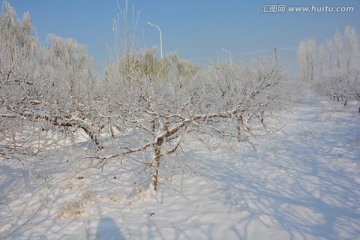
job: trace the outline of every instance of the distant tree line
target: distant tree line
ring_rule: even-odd
[[[360,100],[360,63],[359,42],[355,27],[347,26],[344,31],[343,36],[338,30],[332,39],[327,40],[326,44],[321,43],[318,47],[315,39],[308,39],[300,42],[298,49],[298,55],[301,77],[304,82],[308,82],[315,83],[320,93],[327,95],[338,101],[343,101],[345,106],[349,100]]]

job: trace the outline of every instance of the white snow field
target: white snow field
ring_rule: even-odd
[[[88,163],[93,160],[79,157],[79,146],[56,150],[44,159],[0,159],[0,239],[197,239],[249,239],[253,240],[276,239],[322,239],[331,240],[346,239],[353,240],[360,239],[360,116],[355,105],[344,107],[334,102],[304,104],[286,112],[276,114],[267,125],[273,133],[265,133],[252,139],[256,152],[250,144],[233,142],[229,143],[214,139],[207,145],[198,141],[183,147],[183,153],[178,161],[184,173],[167,174],[167,180],[162,179],[157,194],[134,187],[136,176],[121,164],[121,159],[113,159],[102,168],[88,168]],[[82,148],[86,150],[86,143],[79,143]]]

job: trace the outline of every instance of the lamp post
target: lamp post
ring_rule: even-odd
[[[225,49],[223,49],[221,50],[229,54],[230,60],[230,65],[232,65],[232,56],[231,52]]]
[[[162,33],[160,27],[156,25],[151,23],[152,22],[147,22],[148,25],[149,23],[149,25],[154,27],[158,29],[159,30],[160,38],[160,50],[161,60],[163,57],[162,42]]]

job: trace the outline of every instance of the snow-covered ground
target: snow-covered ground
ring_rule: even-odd
[[[174,173],[161,182],[157,194],[136,188],[134,182],[129,181],[129,175],[119,159],[114,159],[101,169],[85,167],[92,160],[81,158],[82,154],[69,148],[56,150],[44,159],[0,159],[0,239],[188,239],[329,239],[360,239],[360,116],[354,104],[345,108],[333,102],[325,103],[309,103],[278,115],[267,126],[276,133],[263,134],[252,139],[256,152],[251,144],[222,142],[215,139],[208,146],[198,141],[185,146],[180,160],[183,164],[184,174]]]

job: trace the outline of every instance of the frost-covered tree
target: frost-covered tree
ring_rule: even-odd
[[[321,44],[319,48],[319,69],[320,77],[322,77],[324,72],[325,60],[326,49],[325,48],[323,44]]]
[[[129,4],[128,0],[125,0],[122,7],[118,1],[118,15],[113,21],[113,25],[112,29],[114,34],[115,44],[113,47],[109,48],[110,61],[104,70],[105,76],[104,81],[109,91],[114,91],[115,87],[121,85],[124,80],[130,85],[140,80],[140,78],[147,77],[154,79],[163,78],[167,78],[174,74],[186,78],[193,77],[199,69],[199,67],[181,58],[175,53],[168,54],[160,60],[156,55],[157,48],[147,49],[142,51],[138,50],[137,27],[140,15],[140,10],[136,14],[134,9],[129,12]]]
[[[350,70],[353,69],[358,66],[359,62],[359,48],[358,37],[356,31],[354,27],[347,26],[345,29],[344,34],[344,43],[346,51],[346,66],[348,71],[352,71]]]
[[[317,84],[320,91],[338,101],[343,101],[345,106],[349,100],[360,98],[360,92],[359,71],[360,73],[359,47],[358,38],[355,30],[353,27],[347,26],[344,31],[343,37],[337,30],[333,39],[328,42],[327,54],[328,58],[328,70],[322,73],[320,71],[320,76]],[[324,53],[319,54],[320,69],[323,61],[322,55]],[[325,51],[320,47],[321,51]]]
[[[85,47],[72,39],[66,39],[53,35],[49,35],[47,48],[45,49],[43,59],[43,67],[46,89],[43,95],[45,99],[44,100],[48,106],[46,114],[53,118],[49,121],[54,125],[62,125],[75,129],[83,129],[97,147],[101,148],[97,135],[104,126],[100,124],[99,113],[101,106],[96,105],[101,101],[99,98],[98,84],[94,61],[88,54]]]
[[[301,71],[303,80],[306,81],[313,81],[315,76],[315,70],[316,50],[316,40],[314,39],[307,39],[309,40],[301,41],[298,48],[298,58]]]
[[[64,39],[52,34],[48,36],[48,44],[44,58],[46,67],[47,78],[49,79],[51,85],[58,89],[60,89],[68,95],[72,99],[82,99],[94,90],[97,73],[96,73],[93,60],[87,53],[85,46],[78,44],[74,39]]]
[[[176,167],[178,160],[179,147],[192,143],[189,139],[201,136],[214,136],[225,142],[231,140],[245,142],[261,128],[266,126],[264,120],[267,112],[281,105],[283,71],[277,59],[268,59],[243,65],[229,64],[217,64],[205,71],[201,71],[189,62],[181,59],[175,54],[170,54],[163,59],[158,59],[148,52],[130,51],[130,36],[126,37],[125,52],[108,65],[104,73],[104,79],[98,80],[92,58],[86,53],[86,48],[75,41],[50,35],[45,49],[38,46],[37,40],[31,33],[30,18],[26,14],[22,21],[17,20],[15,12],[6,1],[0,21],[2,31],[0,33],[1,41],[0,55],[1,93],[0,104],[1,132],[5,137],[1,145],[2,154],[5,148],[18,151],[20,139],[23,146],[30,146],[33,152],[36,138],[41,147],[47,147],[46,143],[59,144],[53,139],[66,139],[66,133],[74,134],[79,131],[85,132],[98,151],[95,156],[102,166],[114,158],[137,164],[136,169],[140,169],[144,184],[156,191],[158,187],[159,178]],[[121,14],[127,17],[127,11]]]
[[[337,30],[334,37],[335,56],[336,58],[336,66],[339,70],[341,68],[342,58],[342,52],[343,48],[342,37],[339,32],[338,30]]]
[[[355,30],[353,27],[347,26],[344,31],[344,36],[341,36],[337,30],[334,38],[336,43],[337,55],[337,63],[338,61],[337,69],[330,71],[327,77],[329,82],[326,86],[327,86],[326,91],[328,95],[332,96],[339,101],[341,98],[344,102],[344,105],[347,105],[348,100],[360,99],[360,81],[359,76],[360,72],[359,45],[358,38]],[[344,63],[339,64],[339,59],[344,61]]]
[[[38,104],[36,97],[38,91],[36,86],[41,78],[41,74],[40,67],[37,60],[40,54],[37,40],[32,34],[32,28],[29,13],[24,14],[22,20],[18,20],[15,11],[7,1],[4,1],[2,5],[2,12],[0,16],[0,110],[1,122],[0,124],[1,154],[17,151],[27,151],[34,140],[33,136],[30,140],[25,141],[22,136],[28,124],[24,120],[22,116],[18,115],[18,111],[25,112]]]
[[[32,33],[32,27],[29,14],[25,13],[22,20],[18,20],[15,11],[8,2],[4,0],[0,20],[1,31],[0,36],[0,104],[1,132],[3,136],[3,148],[16,152],[24,151],[34,153],[38,151],[44,144],[53,142],[46,139],[52,137],[46,130],[51,130],[52,134],[61,134],[66,128],[83,129],[95,144],[99,146],[97,135],[101,126],[93,121],[96,115],[92,104],[95,100],[93,88],[96,77],[96,72],[93,65],[84,48],[72,40],[63,40],[52,35],[47,49],[40,47],[37,39]]]
[[[327,56],[328,60],[327,61],[328,69],[332,69],[333,65],[333,41],[331,40],[327,40]]]
[[[300,42],[298,48],[298,60],[300,68],[302,79],[305,81],[308,75],[307,59],[306,56],[306,46],[304,42]]]
[[[170,168],[173,168],[177,158],[177,151],[190,135],[194,136],[211,134],[225,140],[234,139],[240,142],[247,141],[255,126],[262,126],[266,112],[280,105],[276,104],[281,89],[280,84],[283,78],[282,70],[274,60],[265,60],[244,66],[230,65],[216,65],[207,71],[190,78],[184,78],[177,75],[164,79],[152,79],[148,77],[140,78],[129,87],[124,81],[118,91],[118,98],[112,100],[112,111],[108,115],[117,125],[127,129],[126,133],[119,133],[125,141],[109,149],[110,153],[102,158],[104,163],[110,159],[123,157],[134,160],[143,166],[145,178],[144,182],[150,183],[152,189],[157,190],[159,176]]]

